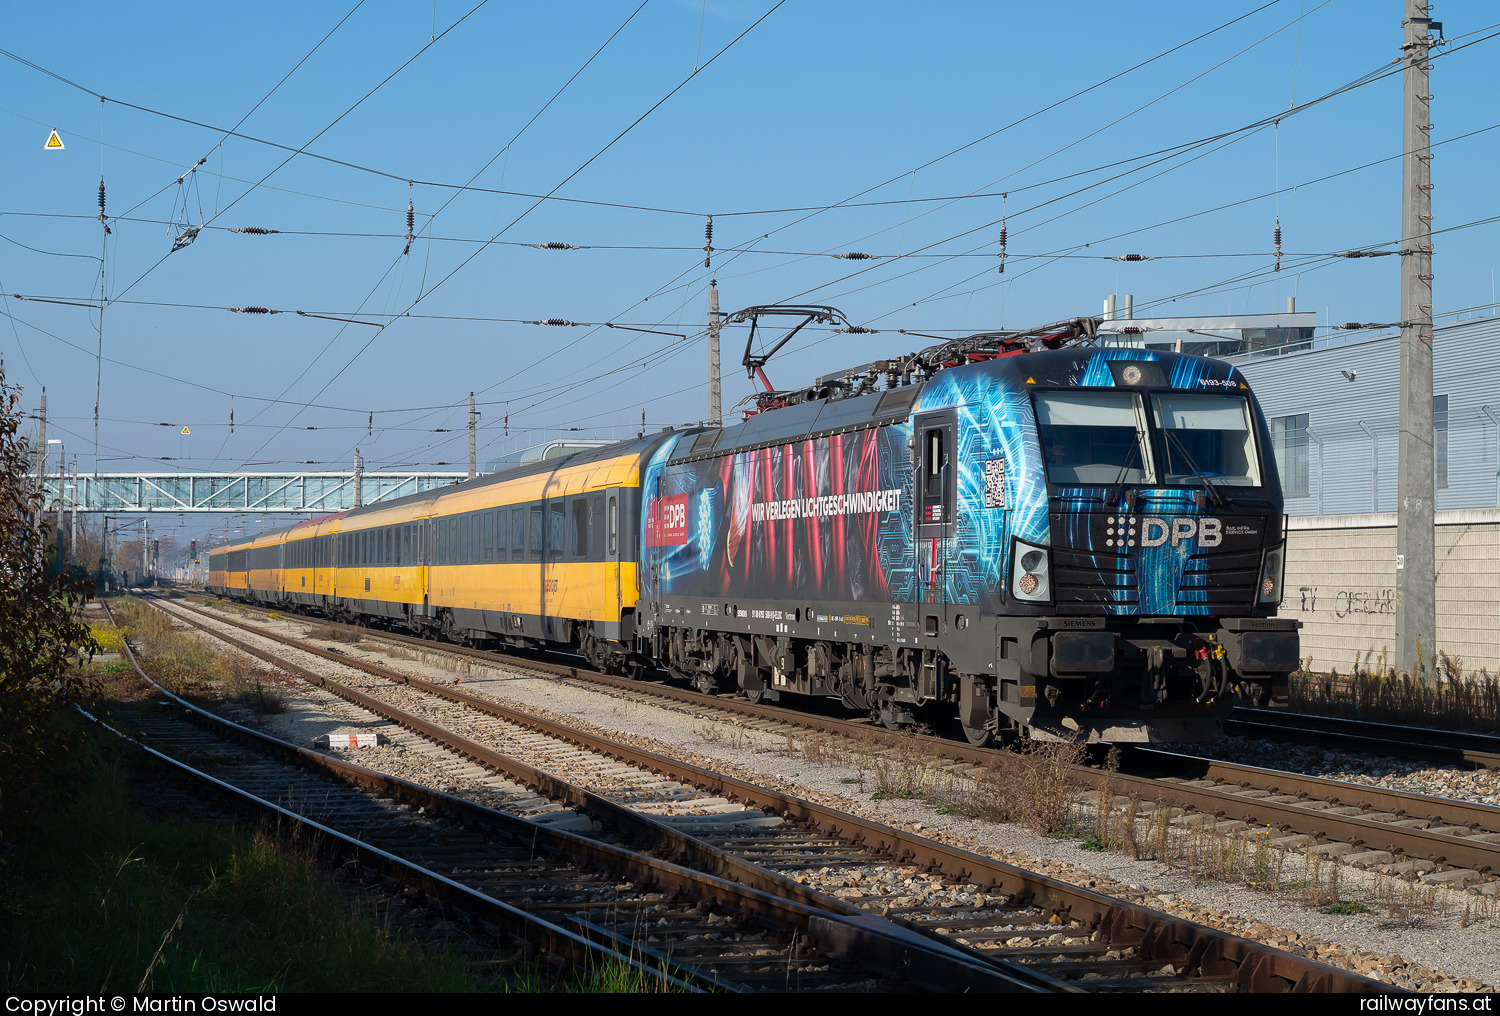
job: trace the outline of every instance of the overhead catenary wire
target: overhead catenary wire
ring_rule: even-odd
[[[554,194],[596,161],[649,116],[709,67],[784,4],[787,0],[778,0],[775,4],[660,99],[646,110],[551,189],[548,194]],[[408,311],[427,298],[461,271],[490,244],[485,244],[468,256],[430,287],[426,287],[407,307]],[[385,329],[381,328],[328,380],[314,397],[318,397],[351,366]],[[491,237],[497,240],[543,203],[540,198]]]
[[[1060,258],[1066,258],[1070,256],[1066,254],[1062,254],[1060,255],[1056,255]],[[1296,255],[1288,254],[1288,258],[1297,256]],[[930,257],[934,257],[938,255],[926,255]],[[967,257],[971,255],[964,254],[966,255],[959,255]],[[1082,256],[1094,256],[1092,255],[1079,255]],[[985,256],[983,255],[972,255],[975,256]],[[802,253],[800,252],[790,252],[793,253]],[[561,310],[564,308],[559,308],[557,309]],[[1252,251],[1251,254],[1255,254]],[[545,309],[551,309],[550,307]],[[574,315],[568,315],[571,317]],[[418,316],[417,314],[413,316]],[[287,404],[292,404],[291,402]],[[992,256],[994,255],[989,255]],[[14,327],[14,322],[13,325]]]

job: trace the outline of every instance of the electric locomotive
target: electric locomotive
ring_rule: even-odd
[[[597,666],[634,674],[659,665],[708,692],[740,688],[753,701],[830,696],[893,727],[954,718],[973,743],[1016,737],[1076,740],[1193,740],[1215,736],[1235,699],[1261,704],[1282,694],[1299,657],[1297,621],[1278,618],[1284,541],[1281,493],[1265,421],[1244,378],[1229,363],[1159,350],[1097,347],[1097,319],[1081,318],[1039,331],[979,335],[827,376],[806,390],[764,393],[744,423],[653,435],[326,517],[213,550],[209,586],[216,593],[349,620],[358,619],[476,645],[547,645],[579,652]],[[764,313],[805,315],[776,348],[809,322],[843,320],[834,309],[776,307],[741,311],[753,322]],[[764,383],[764,357],[750,356],[744,362]]]
[[[1298,622],[1274,617],[1280,600],[1284,537],[1283,502],[1265,420],[1243,376],[1229,363],[1166,351],[1095,346],[1097,319],[1077,319],[1038,333],[976,336],[828,376],[802,392],[767,392],[744,424],[670,437],[643,470],[640,649],[704,690],[738,686],[753,700],[802,695],[833,697],[894,727],[955,712],[966,737],[1158,741],[1212,738],[1235,699],[1263,704],[1280,694],[1299,661]]]

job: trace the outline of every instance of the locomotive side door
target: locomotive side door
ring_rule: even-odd
[[[916,416],[913,422],[914,503],[916,556],[921,603],[918,607],[924,639],[939,636],[945,627],[949,592],[947,588],[950,539],[956,531],[957,479],[956,412],[949,409]]]

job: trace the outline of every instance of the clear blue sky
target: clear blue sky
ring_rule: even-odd
[[[751,28],[776,0],[651,0],[515,142],[508,142],[634,11],[635,3],[512,4],[364,2],[239,128],[246,135],[391,174],[386,177],[224,135],[350,12],[347,3],[180,6],[88,3],[18,4],[8,14],[3,48],[111,101],[0,57],[0,291],[86,302],[105,295],[99,469],[217,469],[311,461],[346,469],[357,445],[373,467],[465,461],[464,400],[481,392],[481,461],[574,428],[605,438],[687,422],[706,416],[706,289],[717,277],[724,309],[789,300],[832,304],[879,334],[853,337],[813,331],[770,364],[772,381],[790,388],[821,372],[927,344],[893,330],[967,332],[1095,313],[1111,291],[1167,314],[1280,310],[1289,294],[1323,322],[1396,318],[1398,258],[1320,262],[1306,256],[1393,242],[1399,234],[1399,162],[1247,201],[1400,152],[1400,73],[1263,128],[1157,163],[1102,167],[1246,126],[1392,65],[1402,38],[1398,0],[1242,2],[844,3],[790,0]],[[45,383],[57,435],[92,469],[98,309],[6,299],[0,335],[6,373],[31,408]],[[1433,66],[1435,141],[1494,126],[1498,38],[1439,59]],[[1442,146],[1434,165],[1437,228],[1500,214],[1492,183],[1500,129]],[[1438,309],[1491,303],[1496,224],[1437,238]],[[1493,4],[1452,0],[1433,12],[1461,43],[1500,19]],[[1244,14],[1242,20],[932,165],[931,161]],[[556,193],[560,196],[688,213],[533,200],[492,190],[547,194],[680,84],[681,88]],[[245,305],[328,315],[421,314],[375,328],[292,314],[249,316],[218,309]],[[724,339],[726,409],[752,390],[738,365],[745,332],[730,328]],[[514,323],[545,318],[622,324],[687,335]],[[885,182],[859,199],[887,204],[810,212],[732,213],[835,204]],[[1267,273],[1276,215],[1281,215],[1287,270]],[[109,240],[95,219],[101,168],[108,190]],[[1008,219],[1008,271],[994,271],[1000,219]],[[704,214],[715,213],[713,266],[703,268]],[[420,236],[403,257],[409,198]],[[208,228],[170,256],[175,236],[200,223]],[[872,262],[829,257],[848,250],[883,256]],[[1141,264],[1106,260],[1130,252],[1158,258]],[[683,79],[750,28],[691,82]],[[67,149],[43,151],[54,126]],[[595,249],[537,250],[548,241]],[[1234,201],[1235,207],[1162,225]]]

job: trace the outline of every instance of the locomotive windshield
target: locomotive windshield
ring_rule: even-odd
[[[1071,392],[1037,392],[1035,399],[1039,434],[1049,479],[1055,484],[1074,485],[1151,484],[1157,481],[1146,433],[1146,420],[1141,396],[1135,392],[1075,391]]]
[[[1165,482],[1169,484],[1188,484],[1200,477],[1215,485],[1253,487],[1261,484],[1248,400],[1238,395],[1160,393],[1151,396],[1155,421],[1163,434]]]

